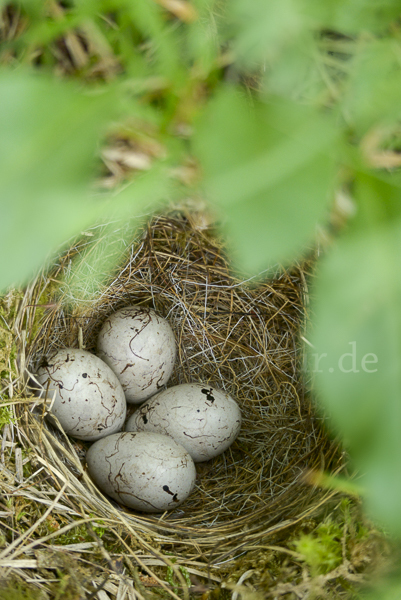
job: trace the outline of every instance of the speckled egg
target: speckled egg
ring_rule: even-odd
[[[140,403],[158,392],[167,382],[173,370],[176,354],[176,346],[174,334],[169,323],[152,309],[134,306],[130,306],[122,309],[113,314],[105,321],[98,338],[97,353],[99,357],[107,363],[117,376],[124,390],[128,403]]]
[[[89,448],[86,457],[89,474],[97,486],[105,493],[115,500],[127,506],[143,512],[156,513],[176,508],[189,496],[195,485],[196,472],[194,463],[187,451],[170,437],[155,433],[144,432],[136,433],[125,432],[112,435],[98,441]]]
[[[150,431],[168,435],[184,446],[196,463],[208,460],[220,454],[229,447],[238,435],[241,425],[241,414],[238,404],[227,393],[214,387],[197,383],[177,385],[161,392],[146,402],[131,416],[126,425],[126,431]]]
[[[36,378],[47,392],[47,396],[50,400],[55,393],[55,399],[51,409],[51,414],[55,415],[66,433],[80,440],[93,441],[121,430],[126,416],[126,402],[123,390],[117,378],[110,368],[98,357],[84,350],[72,349],[62,349],[48,357],[39,369]]]

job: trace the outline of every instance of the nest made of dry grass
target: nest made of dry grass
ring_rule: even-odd
[[[243,417],[243,426],[238,439],[224,454],[206,463],[198,464],[196,489],[187,501],[176,510],[152,516],[134,512],[108,500],[92,483],[85,470],[85,443],[72,441],[45,421],[46,403],[38,398],[27,398],[18,405],[18,425],[20,440],[35,456],[37,470],[20,489],[49,498],[49,506],[63,505],[71,521],[64,528],[66,532],[78,523],[102,520],[119,538],[141,569],[160,564],[170,564],[170,556],[194,569],[206,564],[209,570],[235,558],[301,518],[320,501],[315,489],[304,482],[304,475],[309,469],[336,468],[341,460],[337,447],[327,436],[319,419],[314,416],[302,376],[303,353],[300,338],[305,318],[305,299],[308,293],[306,273],[301,264],[289,270],[278,270],[275,277],[256,284],[242,281],[232,274],[220,241],[209,227],[204,226],[192,215],[175,214],[154,217],[126,247],[125,264],[117,268],[107,284],[85,302],[76,302],[66,281],[66,276],[74,263],[90,245],[100,242],[98,237],[84,238],[71,246],[51,270],[37,279],[26,291],[15,323],[19,340],[20,371],[32,375],[45,354],[56,348],[80,346],[95,352],[97,334],[106,317],[125,305],[138,304],[152,307],[169,320],[175,332],[178,345],[178,361],[168,386],[191,381],[204,382],[224,389],[239,401]],[[59,531],[48,535],[42,542],[56,538]],[[20,392],[27,389],[21,377]]]

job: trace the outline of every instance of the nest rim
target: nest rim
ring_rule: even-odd
[[[249,493],[249,482],[238,464],[253,451],[249,435],[240,435],[234,447],[205,467],[206,475],[215,468],[217,462],[223,463],[231,460],[231,471],[219,488],[221,493],[234,472],[245,479],[237,488],[233,487],[225,506],[225,518],[220,517],[222,505],[215,501],[194,507],[190,497],[183,516],[179,509],[156,515],[141,514],[117,505],[103,496],[86,473],[83,457],[85,445],[69,439],[62,432],[54,430],[43,418],[38,419],[32,410],[32,398],[18,405],[17,413],[22,422],[21,435],[25,445],[34,451],[42,464],[46,464],[59,489],[62,481],[68,481],[68,488],[77,496],[85,519],[91,514],[115,527],[123,525],[145,556],[155,555],[166,563],[170,562],[163,549],[170,547],[175,555],[212,568],[234,559],[239,552],[287,529],[304,518],[332,496],[332,492],[324,492],[306,482],[304,476],[307,470],[326,468],[336,470],[342,467],[342,456],[335,441],[330,439],[319,418],[314,415],[303,382],[298,390],[288,374],[273,392],[279,394],[280,387],[287,390],[286,402],[291,403],[291,410],[309,425],[309,448],[304,447],[293,462],[284,467],[289,472],[297,467],[297,477],[283,490],[273,493],[271,489],[261,498]],[[177,336],[179,352],[178,371],[166,387],[185,382],[188,373],[184,367],[189,355],[182,350],[183,338],[187,340],[192,327],[207,317],[215,329],[233,323],[233,297],[241,308],[235,328],[242,326],[251,312],[251,319],[259,318],[258,324],[269,339],[266,327],[280,316],[282,328],[285,323],[294,333],[289,345],[292,376],[299,370],[299,334],[304,324],[305,299],[308,294],[306,272],[301,265],[293,266],[293,272],[281,270],[281,279],[263,281],[254,287],[233,275],[224,254],[224,250],[213,229],[200,227],[190,214],[155,215],[134,238],[147,257],[148,264],[136,269],[138,292],[129,291],[127,279],[121,282],[121,276],[133,277],[133,259],[141,264],[139,251],[132,245],[127,262],[100,295],[104,315],[125,306],[139,295],[143,304],[150,306],[169,319],[174,316],[179,286],[171,284],[171,278],[176,277],[179,265],[185,272],[182,279],[191,283],[189,262],[178,251],[194,255],[197,246],[196,269],[200,281],[196,289],[191,291],[190,303],[172,323]],[[16,322],[19,342],[20,371],[33,375],[40,355],[46,354],[56,343],[67,344],[69,339],[91,351],[102,317],[87,325],[87,315],[99,309],[95,302],[88,302],[79,316],[72,311],[73,319],[68,321],[68,310],[77,311],[76,307],[65,309],[65,296],[44,309],[41,324],[37,327],[37,304],[50,282],[56,282],[73,256],[79,254],[86,239],[74,244],[51,271],[40,275],[26,290]],[[255,416],[265,415],[274,394],[264,394],[265,400],[261,402],[262,393],[256,385],[258,397],[249,402],[242,427],[252,427],[252,436],[258,436],[259,446],[253,446],[262,457],[259,461],[259,488],[262,483],[266,460],[260,449],[260,440],[266,432],[254,428]],[[207,383],[213,383],[231,393],[239,388],[238,379],[224,388],[215,373],[221,373],[227,361],[208,373]],[[237,506],[241,495],[251,507],[233,514],[228,504],[235,493]],[[149,266],[149,255],[158,270],[146,284],[143,273]],[[257,305],[268,298],[270,313],[263,322]],[[242,331],[229,347],[229,358],[242,344],[245,336]],[[164,309],[161,305],[160,283],[168,279]],[[217,345],[208,343],[209,363],[215,357]],[[61,341],[55,333],[62,327],[71,328]],[[221,329],[217,329],[216,338],[223,349],[227,349],[227,340],[221,341]],[[295,312],[288,311],[290,286],[293,290],[292,305],[296,305]],[[275,423],[283,424],[283,413],[277,408]],[[116,292],[109,289],[118,282],[122,297],[116,298]],[[209,278],[212,264],[215,284],[205,281],[205,272]],[[199,303],[199,289],[207,291],[206,301]],[[218,306],[217,314],[211,316],[210,301]],[[271,298],[285,306],[280,314]],[[43,412],[45,405],[36,399],[33,404]],[[277,368],[269,383],[276,381],[281,368]],[[170,254],[159,248],[170,242]],[[244,311],[244,297],[252,300]],[[261,335],[259,330],[252,338],[253,342]],[[260,353],[255,353],[254,360],[260,359]],[[267,352],[262,361],[265,369]],[[189,297],[188,284],[184,294]],[[245,463],[246,470],[253,463]]]

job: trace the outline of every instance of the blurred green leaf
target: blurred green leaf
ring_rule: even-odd
[[[401,100],[400,96],[401,82],[401,65],[400,61],[401,45],[399,41],[392,39],[386,38],[361,44],[352,61],[349,80],[343,102],[344,108],[352,123],[359,133],[365,133],[369,127],[383,127],[395,122],[401,115]]]
[[[240,61],[250,64],[277,56],[285,46],[292,45],[294,41],[304,29],[306,25],[301,3],[297,0],[272,0],[268,3],[264,0],[255,0],[251,2],[244,0],[235,0],[230,5],[230,9],[227,18],[231,21],[234,34],[234,40],[233,44]]]
[[[261,70],[260,75],[256,74],[256,79],[260,78],[267,93],[281,94],[294,99],[300,98],[315,102],[324,85],[319,64],[318,37],[314,27],[315,21],[304,9],[304,0],[281,0],[248,2],[244,0],[235,0],[227,14],[228,21],[231,25],[228,29],[228,37],[232,37],[232,45],[235,52],[236,63],[252,71]]]
[[[398,0],[327,0],[323,3],[319,0],[275,0],[268,2],[261,0],[250,2],[246,0],[235,0],[228,15],[234,29],[235,46],[240,56],[249,61],[258,60],[262,57],[278,51],[285,45],[292,42],[302,31],[329,28],[340,33],[351,34],[367,31],[381,34],[391,23],[396,22],[400,15],[400,6]]]
[[[67,299],[71,302],[89,302],[94,300],[113,275],[117,267],[121,267],[127,253],[131,248],[130,244],[136,229],[160,206],[162,202],[171,197],[174,191],[170,174],[163,164],[159,164],[133,181],[116,190],[109,198],[102,211],[102,222],[87,232],[88,242],[80,252],[79,256],[75,258],[72,268],[66,275],[64,292]]]
[[[234,89],[225,89],[206,109],[195,136],[195,150],[204,169],[206,186],[213,201],[222,216],[235,259],[240,267],[255,272],[278,262],[286,262],[298,255],[313,238],[316,224],[325,217],[332,190],[336,150],[337,133],[332,121],[315,110],[279,99],[268,104],[249,102]]]
[[[3,259],[0,274],[0,289],[22,282],[41,266],[51,251],[98,216],[99,204],[89,198],[88,184],[93,173],[94,158],[101,129],[113,113],[113,96],[112,92],[85,94],[77,87],[46,78],[33,73],[3,70],[0,74],[0,131],[0,193],[2,213],[0,224],[0,246]]]
[[[195,0],[194,5],[198,13],[199,17],[187,26],[188,48],[188,55],[194,62],[197,70],[201,70],[201,74],[204,76],[215,66],[215,62],[220,50],[219,45],[219,32],[214,13],[217,4],[216,0]]]
[[[154,164],[150,170],[141,174],[131,181],[126,183],[112,192],[109,196],[109,201],[104,204],[102,214],[104,219],[111,220],[128,220],[134,216],[135,218],[139,215],[151,214],[160,203],[170,199],[175,193],[175,187],[169,169],[169,162],[160,162]]]
[[[136,2],[128,2],[124,9],[131,19],[133,25],[141,31],[147,41],[149,58],[155,58],[158,72],[165,77],[172,80],[183,77],[182,69],[184,57],[180,57],[180,45],[176,30],[167,20],[163,18],[162,9],[155,2],[147,0],[136,0]]]
[[[398,575],[394,575],[383,581],[382,580],[380,585],[376,584],[374,588],[371,590],[362,594],[361,596],[361,600],[399,600],[401,597],[401,581]]]
[[[335,490],[351,496],[361,497],[365,491],[360,485],[349,478],[320,471],[310,471],[307,475],[307,479],[308,483],[324,488],[324,489]]]
[[[70,30],[72,30],[80,24],[79,20],[76,16],[72,17],[69,15],[62,15],[56,20],[47,19],[42,15],[36,15],[36,22],[32,22],[22,39],[18,40],[14,45],[18,47],[28,46],[32,44],[47,45]]]
[[[368,221],[369,216],[375,218],[375,210],[370,210],[364,216],[366,227],[347,234],[321,263],[314,290],[314,320],[310,338],[315,347],[310,358],[311,369],[315,377],[320,401],[327,410],[333,424],[344,437],[354,464],[360,471],[360,483],[366,490],[366,501],[372,515],[398,536],[401,532],[401,466],[401,374],[399,366],[401,361],[401,277],[399,263],[401,252],[401,221]],[[371,178],[359,176],[356,192],[361,205],[365,200],[374,208],[373,200],[380,208],[383,196],[389,195],[387,184],[371,186]]]
[[[386,227],[401,219],[401,194],[400,185],[398,178],[394,178],[391,174],[386,176],[382,177],[381,173],[361,172],[356,174],[354,185],[356,193],[357,214],[353,221],[353,229],[359,231],[363,234],[371,230],[375,230],[381,227]]]
[[[303,0],[304,6],[313,19],[320,21],[319,26],[328,27],[344,33],[353,34],[365,31],[381,32],[400,17],[400,5],[398,0],[327,0],[323,3],[318,0]]]
[[[75,256],[71,269],[66,272],[63,289],[63,295],[66,302],[72,304],[93,301],[113,275],[117,265],[122,265],[128,251],[130,239],[137,223],[132,218],[123,222],[119,221],[111,222],[94,227],[84,233],[87,237],[87,243],[80,247],[79,255]]]
[[[283,95],[295,100],[303,100],[305,99],[313,104],[325,88],[325,83],[322,78],[321,71],[323,67],[319,62],[320,58],[314,37],[305,31],[302,36],[299,36],[284,48],[279,57],[278,60],[266,61],[266,67],[264,77],[264,88],[267,93]]]
[[[45,4],[40,0],[19,0],[19,4],[24,11],[33,19],[37,19],[41,17],[46,9]]]

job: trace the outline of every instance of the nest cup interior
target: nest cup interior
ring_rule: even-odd
[[[340,459],[335,445],[328,438],[319,419],[314,416],[301,374],[303,356],[299,338],[305,320],[304,303],[308,292],[304,268],[300,266],[278,272],[274,278],[255,285],[242,282],[232,275],[220,241],[209,228],[201,228],[192,216],[156,216],[140,232],[129,246],[126,261],[112,276],[108,285],[89,301],[81,303],[72,302],[62,281],[66,270],[90,239],[75,244],[57,263],[51,272],[44,275],[27,292],[25,301],[30,308],[26,311],[27,336],[25,348],[27,369],[33,374],[42,358],[55,349],[81,346],[95,353],[97,335],[105,319],[119,308],[134,304],[152,307],[169,321],[176,335],[178,352],[176,364],[167,387],[186,382],[200,382],[223,389],[235,398],[242,410],[243,424],[239,436],[231,447],[213,460],[198,464],[196,488],[183,505],[163,515],[146,515],[112,504],[113,514],[122,514],[125,525],[148,541],[157,539],[157,544],[190,553],[191,542],[213,563],[231,555],[240,544],[261,539],[300,516],[316,498],[316,491],[303,480],[307,469],[334,468]],[[26,437],[48,466],[50,476],[57,479],[61,473],[69,483],[69,504],[98,517],[110,517],[110,503],[91,482],[86,472],[84,457],[87,445],[70,439],[24,405],[22,422]],[[52,289],[53,298],[43,307],[39,325],[30,330],[29,323],[39,321],[34,308],[47,289]]]

